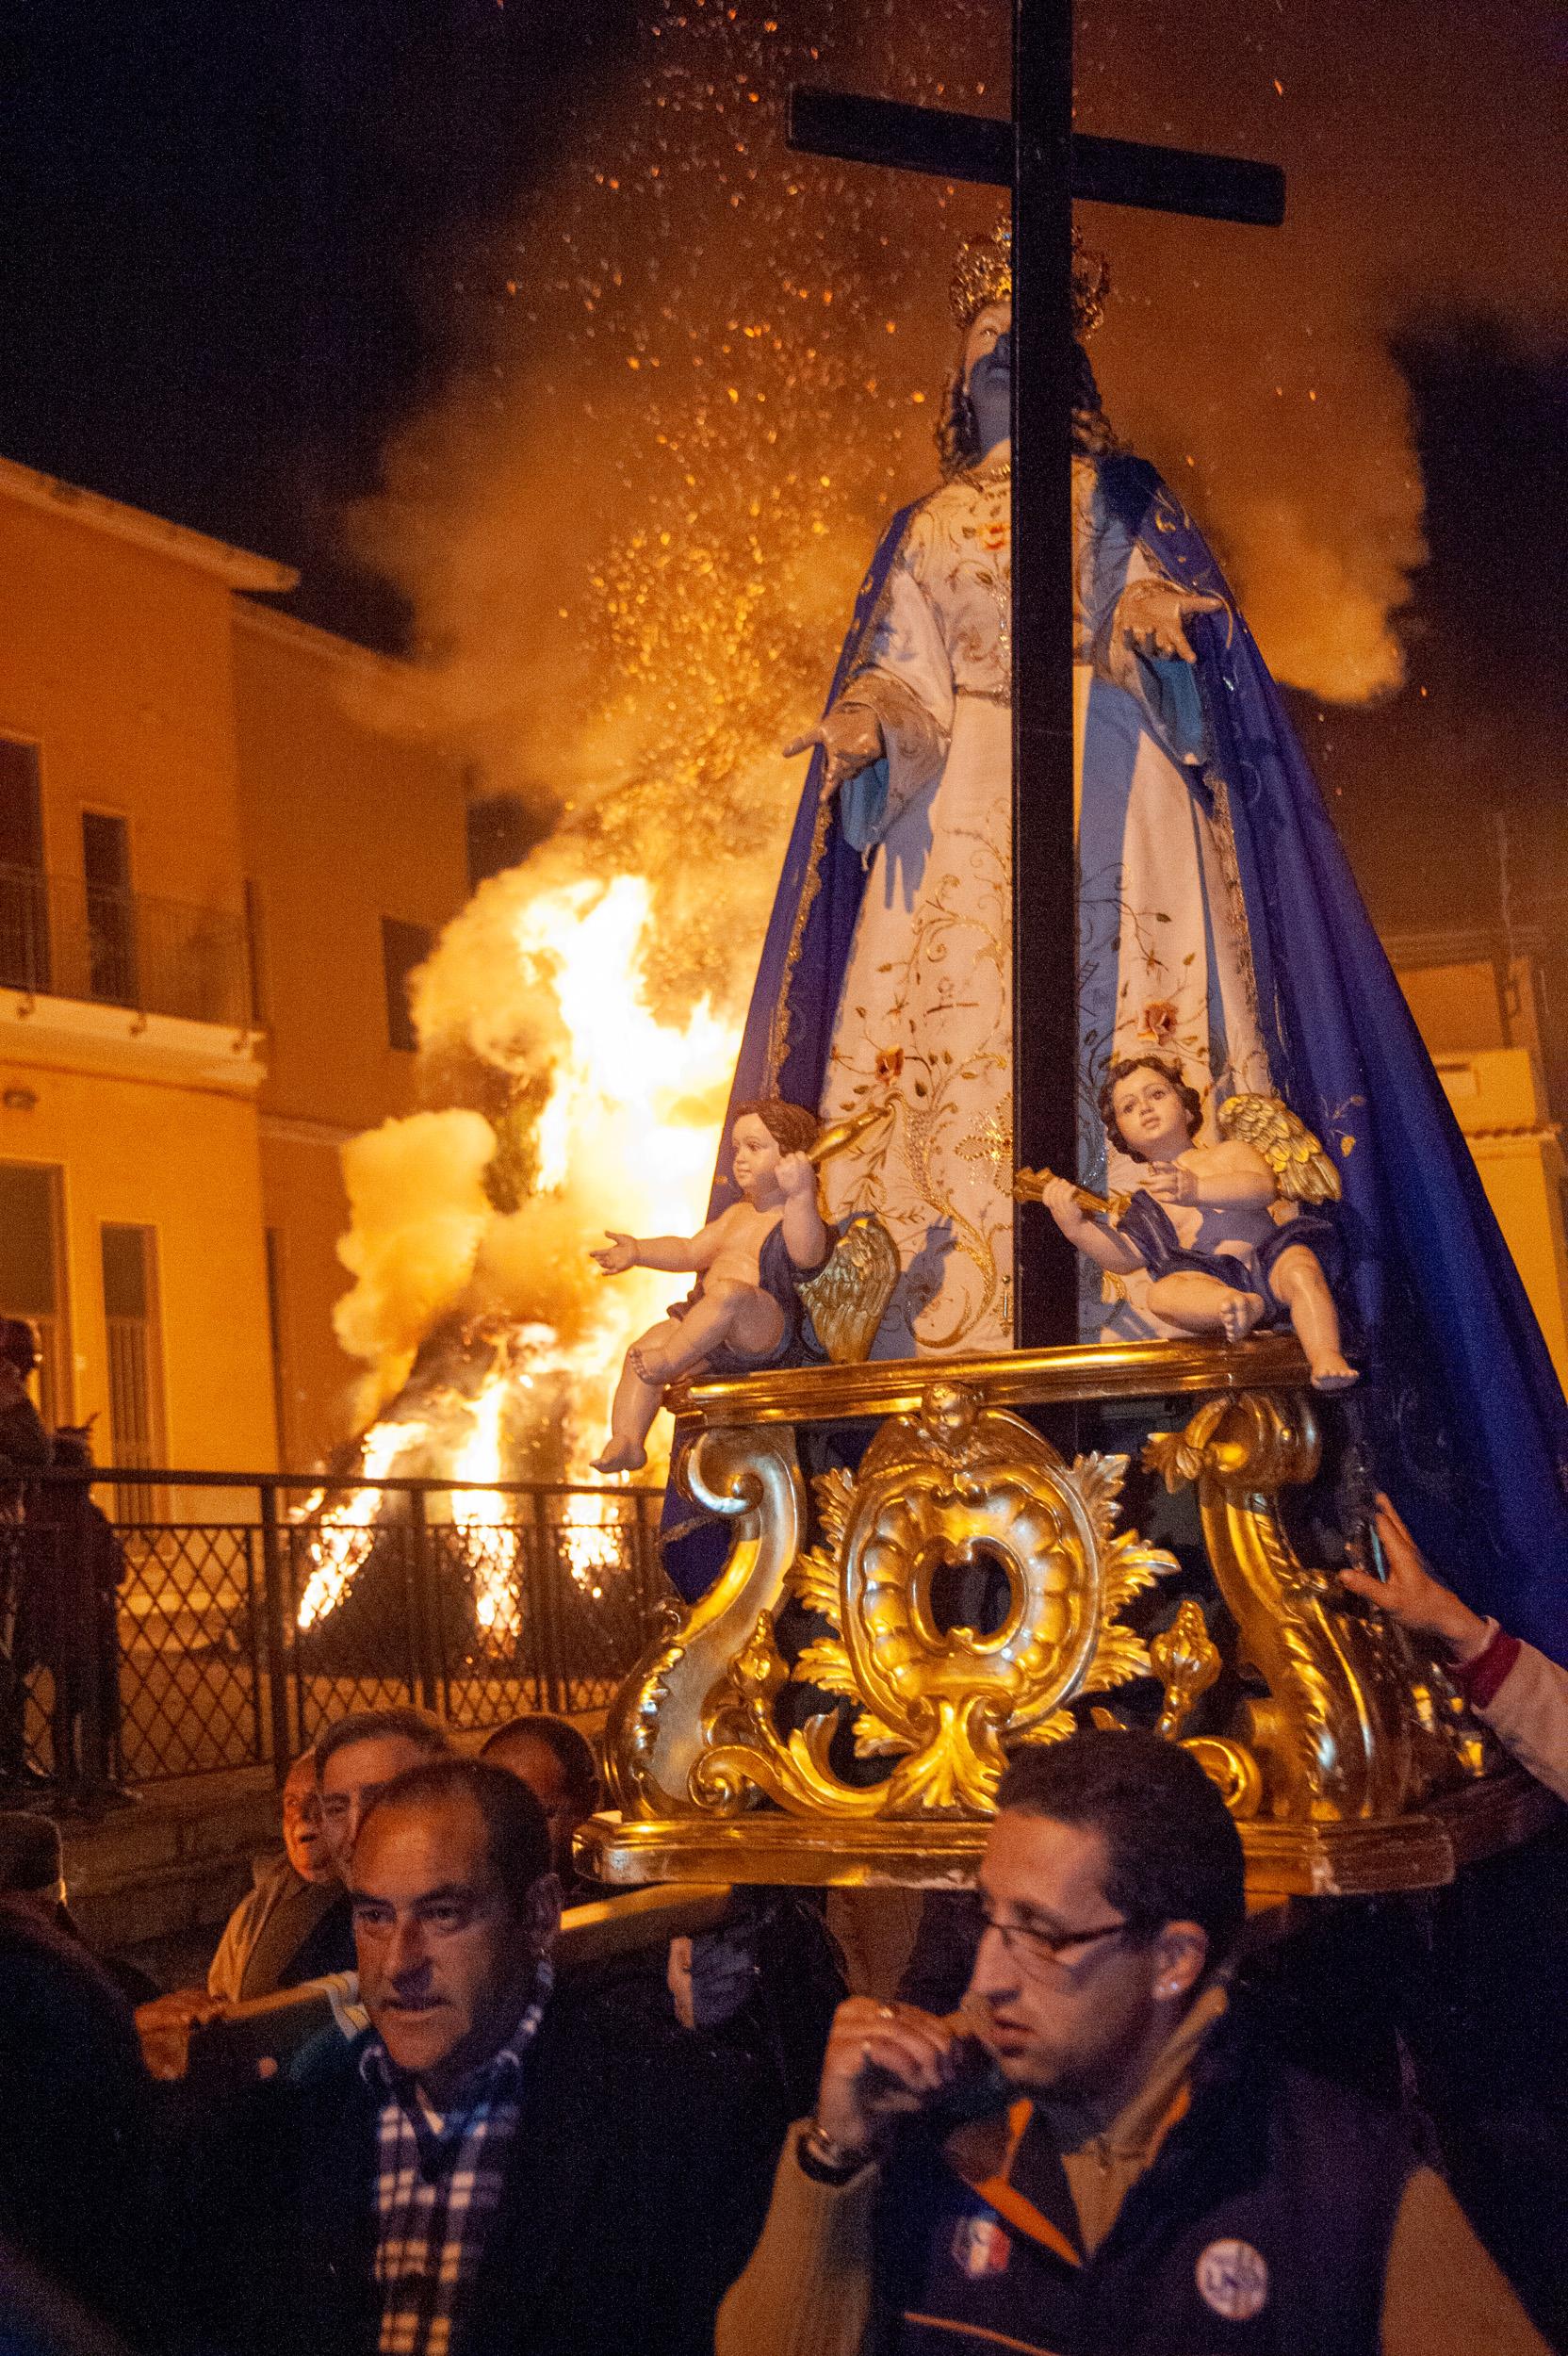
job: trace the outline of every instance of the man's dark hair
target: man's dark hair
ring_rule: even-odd
[[[520,1915],[534,1886],[553,1869],[548,1824],[543,1807],[526,1784],[504,1769],[478,1760],[446,1755],[402,1772],[376,1792],[361,1823],[359,1839],[371,1819],[391,1808],[414,1808],[470,1799],[484,1822],[488,1861],[513,1912]]]
[[[24,1379],[31,1373],[39,1359],[39,1349],[34,1328],[23,1318],[0,1317],[0,1355]]]
[[[317,1779],[321,1782],[328,1760],[338,1751],[361,1741],[400,1738],[417,1746],[432,1759],[448,1757],[450,1747],[445,1728],[433,1716],[412,1706],[391,1706],[385,1708],[349,1714],[333,1725],[318,1738],[315,1747]]]
[[[58,1826],[51,1819],[14,1811],[0,1812],[0,1894],[56,1892],[63,1875],[63,1849]]]
[[[490,1733],[482,1747],[478,1757],[489,1761],[509,1743],[527,1738],[539,1741],[553,1753],[563,1771],[567,1797],[591,1812],[598,1804],[602,1789],[593,1748],[580,1730],[564,1719],[544,1713],[525,1713]]]
[[[1110,1854],[1103,1889],[1110,1905],[1152,1932],[1169,1921],[1194,1921],[1207,1933],[1211,1969],[1228,1958],[1245,1923],[1245,1868],[1240,1836],[1216,1785],[1191,1755],[1177,1744],[1140,1731],[1093,1730],[1021,1753],[1008,1767],[998,1792],[998,1811],[1014,1810],[1099,1831]]]

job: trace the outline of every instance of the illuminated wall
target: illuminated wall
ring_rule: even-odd
[[[331,1306],[349,1283],[335,1249],[349,1221],[337,1150],[349,1136],[416,1107],[413,1055],[390,1045],[383,923],[436,932],[466,898],[463,786],[457,768],[434,745],[414,673],[280,615],[240,605],[234,637],[244,858],[257,915],[268,1068],[260,1097],[261,1166],[279,1317],[282,1451],[289,1469],[305,1467],[350,1429],[349,1389],[363,1369],[338,1350],[331,1327]]]
[[[261,1066],[243,1002],[243,899],[231,652],[235,590],[286,587],[284,568],[0,461],[0,733],[8,744],[4,789],[7,859],[0,874],[0,1165],[52,1171],[58,1216],[53,1248],[56,1309],[51,1403],[57,1421],[95,1415],[100,1461],[111,1453],[111,1410],[134,1430],[129,1386],[113,1389],[106,1331],[105,1223],[142,1230],[149,1241],[145,1437],[177,1464],[228,1466],[270,1461],[273,1445],[255,1104]],[[88,812],[119,842],[125,892],[89,890]]]

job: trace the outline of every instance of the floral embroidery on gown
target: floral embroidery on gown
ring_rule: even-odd
[[[874,1208],[896,1239],[904,1272],[875,1345],[878,1357],[990,1350],[1011,1347],[1012,1166],[1010,484],[1005,470],[981,468],[948,481],[910,516],[844,695],[876,708],[888,758],[844,790],[843,825],[870,863],[834,1026],[821,1111],[833,1120],[886,1088],[894,1096],[895,1119],[825,1166],[825,1191],[830,1218]],[[1206,773],[1203,711],[1185,665],[1115,653],[1109,626],[1123,592],[1158,569],[1102,495],[1097,461],[1075,459],[1075,663],[1079,810],[1080,1172],[1091,1183],[1105,1176],[1105,1145],[1093,1101],[1109,1060],[1152,1048],[1178,1057],[1210,1106],[1236,1088],[1269,1090],[1221,784]],[[1104,1302],[1086,1301],[1085,1330],[1163,1331],[1132,1299]],[[1117,1155],[1109,1183],[1123,1185],[1135,1167]]]

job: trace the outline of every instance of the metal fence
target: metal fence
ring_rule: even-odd
[[[667,1590],[656,1548],[660,1492],[500,1482],[482,1487],[407,1478],[359,1481],[323,1493],[319,1479],[138,1469],[43,1474],[28,1484],[24,1518],[0,1524],[0,1629],[9,1625],[10,1701],[0,1692],[0,1716],[21,1721],[25,1768],[55,1782],[115,1780],[135,1786],[266,1763],[281,1775],[292,1757],[345,1711],[411,1701],[435,1711],[457,1730],[482,1731],[529,1710],[576,1714],[604,1708],[643,1648]],[[182,1519],[96,1515],[86,1506],[90,1489],[107,1498],[160,1498],[201,1492],[236,1511]]]
[[[121,1006],[137,1011],[243,1027],[253,1020],[249,954],[243,920],[235,912],[93,886],[81,878],[0,864],[0,985],[16,990]]]

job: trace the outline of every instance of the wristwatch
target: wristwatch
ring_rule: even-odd
[[[867,2150],[857,2150],[840,2143],[826,2133],[814,2118],[808,2121],[797,2141],[796,2156],[804,2171],[815,2181],[835,2184],[845,2184],[868,2164],[874,2155]]]

